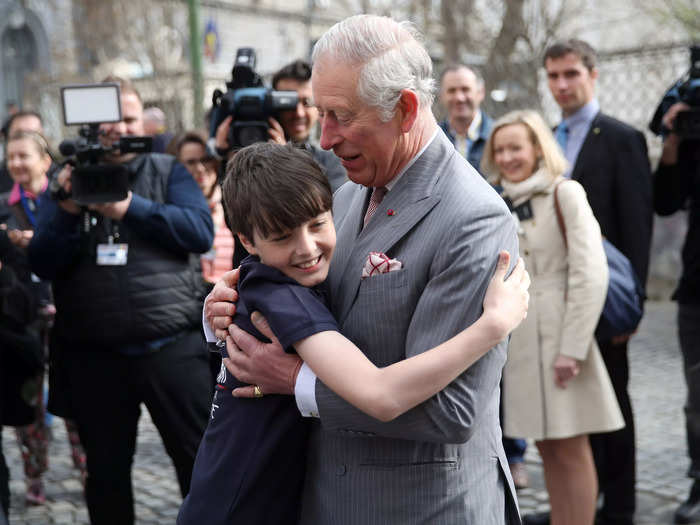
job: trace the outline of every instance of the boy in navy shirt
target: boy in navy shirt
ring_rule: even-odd
[[[387,367],[378,369],[354,344],[342,336],[326,304],[324,284],[335,247],[335,231],[331,216],[332,196],[326,176],[307,153],[292,147],[260,142],[239,151],[229,163],[223,187],[224,204],[233,229],[250,255],[241,263],[238,287],[239,297],[234,323],[261,340],[266,338],[254,328],[249,316],[256,310],[264,314],[272,332],[287,352],[297,352],[325,384],[363,411],[381,420],[391,420],[437,393],[516,327],[526,314],[529,278],[520,261],[507,281],[508,253],[501,252],[498,268],[486,294],[483,316],[472,326],[434,349]],[[248,523],[263,524],[295,524],[298,520],[307,442],[307,423],[301,417],[292,396],[270,395],[249,399],[232,397],[231,390],[244,385],[228,374],[223,364],[212,406],[211,417],[196,458],[189,495],[183,503],[178,520],[179,525]]]

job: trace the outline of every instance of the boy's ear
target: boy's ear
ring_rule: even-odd
[[[257,252],[254,245],[244,234],[240,233],[237,234],[237,235],[241,243],[249,254],[257,255]]]

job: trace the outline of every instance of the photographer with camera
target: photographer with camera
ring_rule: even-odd
[[[274,142],[284,144],[289,141],[309,151],[316,162],[321,165],[330,184],[333,192],[347,181],[347,175],[337,156],[330,151],[324,150],[310,141],[310,135],[318,120],[318,111],[312,101],[311,74],[311,66],[308,62],[297,60],[280,69],[273,77],[272,82],[273,89],[284,91],[296,91],[298,95],[298,101],[295,109],[280,111],[278,120],[270,117],[270,124],[269,135]]]
[[[690,78],[671,89],[664,98],[650,127],[655,132],[664,135],[662,155],[654,176],[654,207],[657,215],[668,216],[682,209],[688,210],[688,228],[682,253],[683,269],[679,284],[673,296],[678,303],[678,332],[687,388],[687,398],[685,408],[687,443],[691,463],[687,475],[694,480],[688,498],[675,512],[675,523],[686,524],[700,521],[700,124],[700,46],[691,50],[691,67]]]
[[[318,120],[318,111],[312,103],[311,76],[311,66],[308,62],[297,60],[280,69],[273,77],[272,82],[273,90],[280,92],[297,92],[297,99],[283,109],[276,110],[275,116],[267,116],[267,133],[270,141],[282,144],[290,142],[310,152],[315,161],[321,165],[329,181],[333,192],[347,181],[347,175],[339,160],[332,152],[324,150],[310,141],[311,133]],[[234,121],[234,115],[228,115],[216,128],[215,139],[216,151],[221,157],[231,151],[235,146],[231,142],[231,126]],[[233,76],[243,76],[238,62],[243,50],[239,50],[234,69]],[[250,84],[256,83],[250,80]],[[252,74],[244,70],[248,74]]]
[[[198,326],[202,319],[199,280],[189,254],[207,252],[213,240],[212,220],[205,199],[188,171],[170,155],[125,153],[128,136],[143,135],[142,102],[135,88],[125,80],[113,78],[122,91],[115,90],[114,116],[99,125],[99,144],[87,145],[100,156],[98,165],[65,167],[50,188],[53,198],[40,207],[35,235],[29,246],[29,262],[36,275],[52,281],[57,311],[52,340],[50,406],[75,418],[87,458],[86,500],[92,524],[130,525],[134,520],[131,472],[141,402],[145,403],[173,461],[183,497],[188,491],[194,457],[208,418],[211,391],[208,358]],[[75,193],[81,179],[123,173],[128,173],[128,190],[120,200],[85,204],[87,196]],[[97,87],[108,92],[106,82]]]

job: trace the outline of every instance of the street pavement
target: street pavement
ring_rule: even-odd
[[[683,379],[681,358],[676,336],[676,304],[667,302],[647,303],[647,313],[630,346],[631,375],[630,384],[637,430],[638,504],[636,524],[672,524],[674,509],[686,498],[691,482],[684,476],[688,465],[684,431],[683,405],[686,391]],[[2,432],[3,447],[11,473],[10,489],[12,494],[10,525],[89,524],[79,476],[72,466],[65,429],[58,418],[54,418],[52,427],[53,437],[50,447],[50,467],[45,476],[48,503],[37,507],[26,506],[24,500],[25,487],[19,450],[12,429],[5,428]],[[148,414],[144,409],[140,422],[137,450],[133,468],[134,499],[138,525],[173,524],[181,501],[174,471]],[[531,487],[518,492],[522,513],[548,509],[547,496],[544,487],[541,464],[535,448],[531,444],[526,455],[527,466],[531,479]]]

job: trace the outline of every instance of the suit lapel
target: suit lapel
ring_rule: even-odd
[[[600,120],[600,112],[598,112],[591,123],[590,127],[577,157],[575,165],[572,171],[571,179],[576,180],[580,180],[585,173],[585,165],[588,159],[596,153],[598,146],[598,141],[601,135]]]
[[[342,278],[348,271],[348,267],[355,242],[361,230],[363,215],[370,191],[369,189],[360,185],[355,185],[353,193],[349,198],[348,210],[343,217],[336,217],[335,222],[337,235],[336,246],[332,262],[329,278],[331,297],[331,308],[337,319],[339,305],[339,295],[338,290],[341,284]]]
[[[343,221],[338,232],[338,243],[345,243],[341,250],[341,257],[346,258],[337,262],[334,271],[342,271],[341,275],[335,274],[332,283],[333,312],[340,323],[343,323],[356,299],[361,282],[362,269],[370,252],[380,252],[391,256],[389,252],[440,200],[440,196],[432,194],[437,178],[436,162],[443,159],[436,150],[446,149],[443,140],[455,152],[443,134],[439,134],[425,152],[404,174],[393,189],[387,194],[370,221],[364,229],[359,229],[366,200],[357,199],[352,204],[360,209],[348,212],[348,220]],[[368,193],[363,193],[365,199]]]

